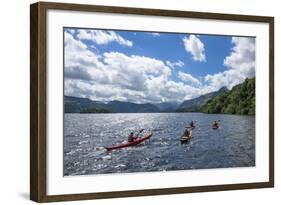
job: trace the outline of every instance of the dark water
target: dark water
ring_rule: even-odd
[[[251,116],[225,115],[193,113],[151,113],[147,114],[65,114],[64,129],[64,176],[93,174],[116,173],[158,171],[217,168],[242,167],[255,166],[255,117]],[[143,128],[154,133],[150,140],[135,147],[130,147],[108,152],[103,147],[108,146],[124,142],[131,131],[139,130]],[[182,145],[179,140],[184,130],[185,125],[193,119],[197,120],[198,126],[193,132],[193,137],[189,143]],[[214,120],[221,120],[221,127],[217,130],[212,130],[211,125]]]

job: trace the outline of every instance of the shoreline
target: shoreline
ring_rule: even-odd
[[[115,113],[117,112],[107,113],[90,113],[92,112],[87,113],[83,112],[84,113],[74,112],[68,112],[63,114],[166,114],[164,113],[169,114],[185,114],[190,113],[188,114],[192,113],[197,114],[216,115],[226,115],[243,116],[250,116],[254,117],[257,115],[249,115],[235,114],[219,113],[213,113],[197,112],[138,112],[134,113],[130,112],[123,112]]]

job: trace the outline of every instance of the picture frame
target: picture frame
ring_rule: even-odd
[[[198,12],[134,8],[104,6],[92,5],[40,2],[30,5],[30,199],[37,202],[46,202],[95,199],[122,197],[128,197],[171,194],[175,194],[230,190],[260,188],[274,187],[274,17],[260,16]],[[188,19],[207,21],[217,21],[225,23],[232,22],[239,24],[246,23],[261,24],[266,26],[267,46],[267,54],[265,58],[268,62],[267,67],[264,72],[267,73],[268,78],[263,80],[261,76],[259,82],[267,81],[269,85],[265,85],[267,91],[268,101],[266,117],[267,134],[265,137],[267,140],[266,147],[267,161],[264,165],[265,175],[265,180],[258,180],[249,182],[229,183],[222,183],[190,186],[176,185],[164,187],[145,188],[118,190],[79,192],[51,194],[48,192],[50,172],[52,171],[48,165],[53,158],[48,156],[53,148],[47,145],[50,145],[50,129],[48,118],[50,110],[50,95],[53,90],[50,89],[50,70],[47,69],[50,64],[48,57],[51,51],[48,50],[48,45],[52,38],[49,31],[50,22],[57,18],[48,16],[50,11],[54,11],[63,12],[63,14],[72,13],[83,13],[87,15],[92,13],[103,14],[119,15],[126,18],[126,16],[149,17],[154,17],[159,19],[163,19],[163,26],[169,27],[168,18],[183,20]],[[56,136],[58,141],[63,141],[61,136]],[[130,179],[134,179],[134,175],[128,175]],[[76,183],[79,184],[79,178],[76,178]],[[139,29],[142,30],[142,25],[139,25]],[[263,101],[258,103],[263,106]],[[96,185],[92,183],[92,188]],[[57,19],[58,23],[61,20]],[[92,26],[95,27],[95,22]],[[131,184],[131,181],[126,182]]]

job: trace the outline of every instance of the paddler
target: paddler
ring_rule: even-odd
[[[138,138],[136,137],[135,137],[133,132],[131,132],[128,136],[128,142],[132,142],[136,139]]]
[[[189,137],[187,138],[192,138],[192,129],[185,129],[184,136]]]
[[[195,123],[197,122],[193,120],[189,123],[190,127],[194,128],[192,127],[195,127]]]
[[[220,120],[216,121],[214,121],[213,126],[214,127],[219,127],[219,124]]]

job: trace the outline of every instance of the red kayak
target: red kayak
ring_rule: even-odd
[[[151,134],[147,134],[146,136],[138,138],[132,142],[125,143],[123,144],[117,145],[110,147],[105,147],[107,151],[112,151],[110,150],[118,149],[131,146],[134,146],[141,143],[142,142],[151,138],[153,134],[154,133],[149,133]]]

